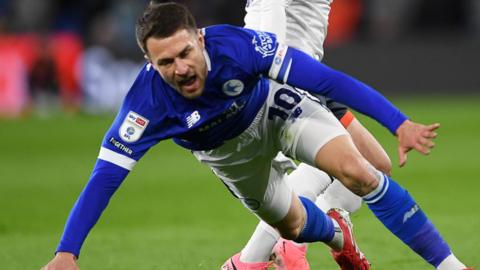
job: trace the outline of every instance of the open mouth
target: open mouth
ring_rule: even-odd
[[[179,81],[179,85],[182,86],[190,86],[194,83],[196,79],[196,75],[191,75],[193,76],[190,76],[186,78]]]
[[[180,87],[184,91],[191,93],[196,91],[198,87],[197,86],[197,76],[195,75],[193,75],[179,81],[178,83]]]

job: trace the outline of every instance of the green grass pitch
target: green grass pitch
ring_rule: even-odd
[[[79,262],[81,269],[218,269],[225,259],[240,249],[245,244],[257,221],[230,194],[208,168],[198,163],[191,154],[169,142],[163,142],[149,152],[130,175],[113,198],[104,214],[85,242]],[[112,116],[85,116],[67,117],[46,119],[0,120],[0,269],[37,269],[50,260],[60,237],[69,211],[88,178],[98,152],[101,138],[112,120]],[[393,176],[412,193],[460,258],[471,266],[480,267],[480,206],[478,194],[480,187],[480,108],[480,96],[456,98],[405,98],[397,100],[399,107],[416,120],[427,123],[437,121],[442,124],[434,151],[427,157],[411,152],[406,168],[397,168],[396,141],[385,130],[369,120],[361,118],[385,147],[394,164]],[[364,205],[361,210],[352,217],[360,246],[372,263],[372,269],[418,270],[431,268],[393,236],[376,219]],[[313,244],[308,251],[312,269],[337,269],[323,244]]]

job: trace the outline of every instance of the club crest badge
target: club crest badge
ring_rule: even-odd
[[[265,32],[257,31],[256,32],[257,35],[253,37],[252,43],[254,46],[256,51],[261,54],[263,58],[274,55],[275,53],[276,47],[274,42],[271,36]]]
[[[242,81],[236,79],[232,79],[224,83],[222,87],[223,92],[228,96],[237,96],[242,93],[244,89],[244,85]]]
[[[119,135],[122,140],[126,142],[130,143],[138,141],[141,137],[149,122],[149,120],[142,116],[132,111],[130,111],[125,118],[119,130]]]

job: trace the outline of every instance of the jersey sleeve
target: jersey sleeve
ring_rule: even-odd
[[[96,223],[107,206],[110,199],[137,162],[147,151],[151,147],[161,140],[155,136],[155,127],[157,123],[149,120],[158,112],[152,109],[152,100],[148,99],[151,95],[146,94],[144,90],[149,86],[141,84],[147,79],[140,77],[145,76],[143,71],[139,76],[129,92],[116,118],[104,137],[97,161],[88,182],[78,198],[68,217],[57,252],[69,252],[78,257],[85,238]]]
[[[246,72],[255,75],[261,74],[268,75],[268,71],[272,63],[274,57],[277,50],[278,44],[276,35],[272,33],[237,27],[226,25],[219,25],[211,27],[205,29],[206,36],[210,44],[213,44],[212,49],[216,50],[217,55],[221,56],[234,62]]]
[[[285,45],[279,44],[268,72],[268,76],[273,79],[302,89],[326,96],[336,101],[344,104],[363,114],[368,115],[387,128],[392,134],[396,134],[398,128],[408,117],[404,114],[382,95],[371,87],[359,81],[352,77],[328,67],[300,51]]]
[[[100,159],[98,159],[91,176],[84,189],[78,198],[68,217],[61,240],[57,248],[56,252],[68,252],[72,253],[78,258],[84,241],[90,231],[99,219],[101,214],[108,204],[111,197],[118,188],[128,174],[129,170],[120,167]]]

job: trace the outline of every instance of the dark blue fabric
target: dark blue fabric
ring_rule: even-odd
[[[78,199],[70,213],[59,245],[56,252],[69,252],[75,254],[78,258],[81,247],[85,239],[91,228],[95,225],[101,214],[106,207],[112,195],[116,191],[127,175],[129,171],[111,163],[98,159],[90,179]]]
[[[323,242],[329,242],[333,239],[335,231],[333,223],[330,217],[329,217],[316,206],[315,203],[304,197],[299,197],[306,211],[306,219],[304,227],[300,234],[295,241],[299,243],[303,243],[316,242],[320,241]]]
[[[385,176],[385,183],[384,185],[387,189],[383,196],[380,197],[378,201],[371,203],[366,202],[368,206],[379,220],[394,234],[399,238],[413,250],[428,262],[436,267],[451,253],[447,244],[408,192],[399,185],[392,179]]]
[[[436,268],[446,258],[452,253],[448,245],[443,239],[440,234],[434,226],[429,220],[422,227],[415,236],[410,239],[407,244],[409,246],[418,254],[428,262]]]

